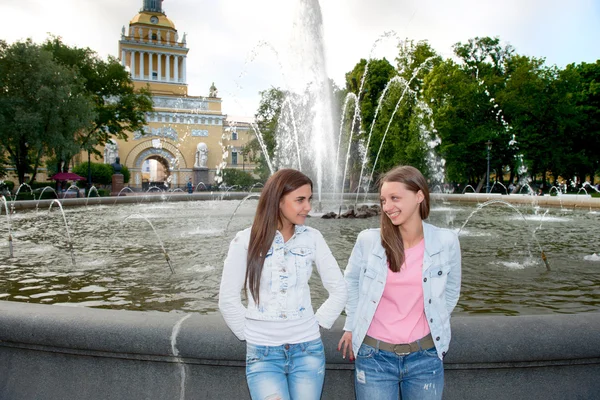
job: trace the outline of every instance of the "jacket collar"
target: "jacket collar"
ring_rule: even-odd
[[[423,227],[425,245],[424,268],[428,258],[435,254],[439,253],[442,249],[440,241],[435,239],[435,227],[432,225],[422,221]],[[372,254],[378,257],[383,259],[387,262],[387,258],[385,253],[385,249],[382,245],[380,237],[373,246],[372,250]]]

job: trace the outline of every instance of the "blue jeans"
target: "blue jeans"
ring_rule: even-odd
[[[356,356],[355,367],[355,381],[356,399],[381,400],[441,400],[444,382],[444,375],[443,362],[438,356],[435,347],[418,351],[405,355],[397,355],[396,353],[377,349],[363,343]]]
[[[277,346],[261,346],[247,343],[246,368],[246,376],[251,398],[255,400],[314,400],[320,399],[323,386],[325,371],[325,360],[323,344],[320,338],[309,342]]]

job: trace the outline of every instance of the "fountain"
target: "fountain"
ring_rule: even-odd
[[[63,207],[68,204],[84,205],[83,199],[51,200],[62,210],[62,222],[37,210],[10,213],[4,197],[9,241],[0,240],[0,300],[0,355],[6,361],[0,375],[10,377],[0,389],[0,397],[35,398],[49,381],[55,398],[74,398],[83,393],[109,398],[183,398],[190,393],[215,397],[207,388],[213,380],[221,398],[243,398],[246,392],[243,377],[243,345],[233,338],[216,312],[224,253],[235,232],[251,225],[259,194],[243,193],[243,201],[233,200],[232,186],[221,195],[170,193],[168,199],[160,188],[151,187],[144,196],[123,196],[86,207]],[[466,398],[461,380],[476,378],[478,388],[469,388],[476,398],[489,398],[489,390],[507,393],[506,381],[514,382],[511,387],[527,387],[545,375],[547,383],[536,393],[549,398],[563,390],[589,398],[596,381],[587,378],[597,372],[600,298],[598,271],[599,216],[575,211],[567,216],[559,210],[549,209],[541,215],[527,203],[497,208],[496,200],[477,207],[461,201],[479,201],[475,195],[432,195],[431,223],[459,231],[463,258],[462,294],[453,319],[453,348],[446,360],[448,367],[448,398]],[[308,27],[295,38],[316,48],[299,47],[297,71],[288,74],[301,88],[290,88],[291,93],[307,93],[303,100],[287,99],[284,118],[292,122],[290,156],[279,146],[276,160],[267,160],[271,169],[297,165],[315,178],[316,197],[326,211],[338,208],[344,195],[327,198],[337,185],[336,162],[330,101],[323,54],[321,16],[318,0],[301,0],[297,25]],[[306,223],[320,230],[343,269],[360,230],[379,226],[377,219],[326,220],[315,216]],[[328,351],[328,363],[335,363],[335,369],[329,371],[324,398],[352,398],[350,376],[352,366],[329,351],[340,337],[340,320],[333,330],[323,335]],[[328,295],[312,276],[311,292],[315,306]],[[65,227],[68,244],[53,240]],[[551,272],[538,255],[547,253],[553,267]],[[581,339],[575,346],[571,343],[573,326]],[[32,363],[38,366],[39,374],[31,374]],[[540,224],[535,230],[528,226],[532,220]],[[158,189],[160,194],[151,199],[149,192]],[[73,307],[42,307],[41,303]],[[507,376],[515,368],[521,375]],[[365,197],[376,203],[376,194]],[[298,151],[310,145],[312,152]],[[587,386],[578,382],[584,374]],[[18,374],[20,385],[12,385]],[[119,384],[126,375],[127,385]]]

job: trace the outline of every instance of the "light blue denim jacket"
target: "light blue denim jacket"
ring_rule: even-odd
[[[322,235],[317,229],[296,225],[294,235],[285,243],[280,232],[277,231],[272,245],[268,252],[262,269],[259,294],[260,304],[256,304],[250,294],[247,308],[242,304],[241,295],[245,280],[248,247],[250,238],[250,228],[239,232],[231,243],[224,266],[219,295],[219,308],[225,321],[234,334],[241,340],[245,340],[244,329],[246,318],[257,320],[274,321],[295,320],[314,316],[321,327],[329,329],[343,310],[347,299],[346,285],[341,271]],[[319,308],[315,314],[313,310],[308,282],[311,277],[313,262],[316,266],[324,286],[330,296]]]
[[[450,315],[459,300],[461,281],[461,258],[460,247],[457,235],[451,230],[438,228],[423,221],[423,226],[425,247],[422,270],[424,302],[424,310],[438,355],[442,360],[448,350],[451,337]],[[344,331],[352,331],[352,344],[354,353],[357,354],[368,330],[383,293],[387,277],[387,258],[380,237],[380,229],[368,229],[359,234],[345,271],[345,278],[348,290],[348,301],[346,307],[347,316]]]

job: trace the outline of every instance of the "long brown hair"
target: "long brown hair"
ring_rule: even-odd
[[[404,184],[408,190],[416,193],[420,190],[424,194],[424,199],[420,204],[419,211],[421,219],[424,220],[428,218],[430,210],[430,197],[427,183],[421,172],[417,169],[411,166],[398,166],[384,174],[379,181],[379,194],[385,182],[398,182]],[[382,246],[384,247],[389,264],[389,268],[394,272],[398,272],[405,260],[403,240],[399,227],[394,225],[386,214],[382,210],[381,215],[381,232],[380,230]]]
[[[282,223],[280,212],[280,201],[287,194],[309,183],[312,191],[313,185],[311,179],[301,172],[293,169],[282,169],[273,174],[267,181],[260,196],[254,220],[252,225],[247,256],[247,265],[245,281],[245,290],[249,290],[257,305],[259,301],[259,292],[261,275],[266,255],[272,245],[278,225]]]

